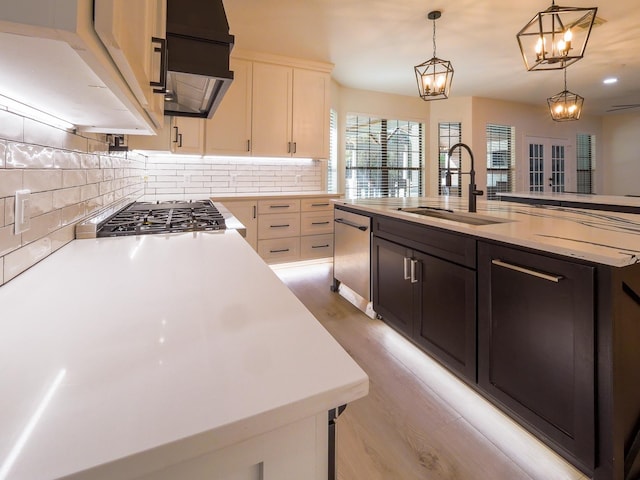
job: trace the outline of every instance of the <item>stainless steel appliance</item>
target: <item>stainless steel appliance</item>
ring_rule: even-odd
[[[346,298],[371,317],[375,316],[371,304],[371,288],[370,284],[371,270],[370,262],[371,250],[371,218],[345,210],[336,205],[334,212],[334,279],[332,289],[339,292]],[[345,285],[349,290],[340,288]]]
[[[189,201],[132,202],[97,225],[96,237],[105,237],[161,233],[169,233],[199,231],[224,230],[226,226],[224,217],[213,204],[210,200]]]

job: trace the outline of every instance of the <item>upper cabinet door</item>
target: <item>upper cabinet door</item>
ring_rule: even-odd
[[[154,50],[157,45],[151,38],[164,35],[166,12],[166,0],[137,0],[133,2],[126,0],[95,0],[95,26],[96,32],[135,96],[158,128],[162,123],[164,103],[162,95],[154,93],[151,82],[158,82],[160,66]]]
[[[252,66],[252,61],[230,58],[230,68],[234,73],[234,79],[213,117],[206,121],[205,153],[209,155],[248,155],[251,150]]]
[[[255,62],[253,66],[252,131],[252,155],[257,156],[290,156],[293,149],[291,138],[291,97],[293,71],[291,67]]]
[[[330,78],[329,74],[317,71],[301,69],[293,69],[293,120],[292,129],[293,155],[297,157],[314,158],[328,158],[329,133],[329,106]]]

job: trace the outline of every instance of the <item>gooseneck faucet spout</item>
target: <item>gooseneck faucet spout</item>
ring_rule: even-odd
[[[448,152],[447,159],[446,182],[446,186],[450,187],[452,183],[451,181],[450,160],[452,154],[456,149],[461,147],[467,150],[470,156],[471,162],[471,167],[469,172],[464,172],[460,171],[460,174],[468,174],[470,175],[468,207],[468,212],[476,212],[476,197],[483,195],[483,191],[476,189],[475,179],[474,156],[469,146],[463,143],[457,143],[450,148]]]

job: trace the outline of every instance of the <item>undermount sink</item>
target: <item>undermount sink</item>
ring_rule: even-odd
[[[493,217],[482,216],[475,213],[457,212],[446,210],[434,209],[426,207],[418,207],[416,208],[404,208],[398,209],[404,212],[417,214],[430,217],[453,221],[473,225],[488,225],[511,222],[511,220],[502,219]]]

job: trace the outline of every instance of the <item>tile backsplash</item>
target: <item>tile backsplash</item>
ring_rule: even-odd
[[[326,162],[318,160],[298,159],[276,159],[229,157],[196,157],[169,155],[160,155],[147,157],[145,184],[145,194],[161,198],[165,196],[170,199],[182,195],[192,195],[201,194],[207,196],[229,193],[296,192],[324,190],[323,172],[326,171]]]
[[[74,225],[99,210],[127,197],[137,198],[144,193],[144,182],[145,157],[136,153],[109,154],[102,135],[78,135],[5,111],[0,111],[0,286],[74,239]],[[14,227],[15,191],[28,188],[31,192],[30,203],[31,220],[29,229],[16,236]]]

